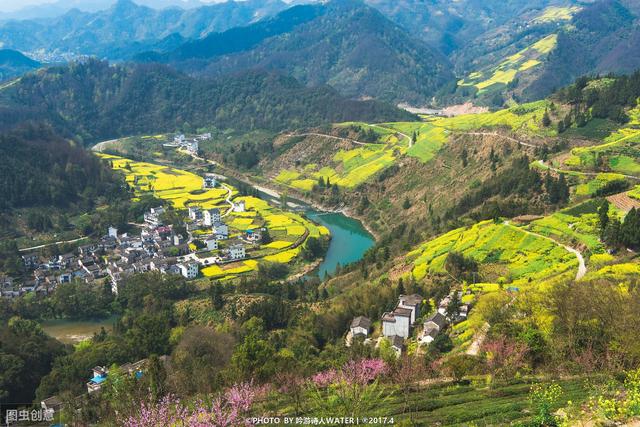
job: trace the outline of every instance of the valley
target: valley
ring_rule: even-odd
[[[640,419],[640,286],[640,57],[637,47],[640,7],[631,0],[459,0],[232,1],[205,5],[196,0],[177,6],[174,0],[112,0],[90,7],[81,0],[60,0],[55,4],[0,16],[0,421],[3,425],[32,425],[25,417],[39,417],[48,424],[136,427],[344,424],[418,426],[515,426],[522,427],[636,425]]]

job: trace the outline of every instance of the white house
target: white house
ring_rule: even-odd
[[[229,248],[229,257],[234,260],[239,259],[244,259],[246,256],[246,251],[244,246],[242,245],[234,245]]]
[[[438,328],[430,325],[424,329],[420,339],[420,342],[424,344],[429,344],[434,341],[437,336],[439,332]]]
[[[371,327],[371,320],[366,317],[362,316],[357,316],[359,317],[354,318],[350,326],[350,330],[352,337],[361,336],[366,338],[367,337]]]
[[[118,235],[118,231],[116,227],[110,226],[108,229],[108,236],[113,238],[117,239]]]
[[[241,201],[237,203],[234,203],[233,207],[233,211],[236,212],[245,212],[246,210],[246,205],[245,201]]]
[[[400,295],[399,300],[398,307],[404,308],[408,309],[412,311],[411,316],[411,324],[415,323],[416,319],[420,317],[420,306],[421,308],[423,298],[417,294],[410,295]]]
[[[398,307],[392,312],[384,313],[382,317],[383,335],[389,337],[396,335],[404,338],[408,338],[410,334],[410,330],[412,311],[409,309]]]
[[[199,207],[197,206],[192,206],[188,207],[188,215],[190,219],[196,221],[194,220],[202,219],[203,215]]]
[[[204,242],[208,251],[216,250],[219,248],[219,244],[217,239],[215,237],[211,237],[206,239],[205,238]]]
[[[188,279],[192,279],[196,278],[198,274],[199,268],[197,263],[188,263],[186,264],[179,264],[177,265],[181,272],[182,276]]]
[[[174,142],[178,144],[181,144],[185,142],[185,135],[183,134],[179,134],[174,137]]]
[[[213,209],[208,209],[204,210],[203,215],[204,224],[207,226],[212,226],[217,223],[221,222],[221,214],[219,209],[215,208]]]
[[[213,224],[212,230],[214,234],[218,240],[227,239],[229,234],[228,226],[222,222],[218,222]]]
[[[161,226],[162,224],[160,217],[164,212],[164,208],[160,207],[156,207],[158,208],[151,208],[149,212],[145,212],[144,215],[144,221],[149,224],[156,227]]]

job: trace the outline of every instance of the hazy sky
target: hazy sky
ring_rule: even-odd
[[[53,3],[57,0],[0,0],[0,12],[12,12],[20,9],[27,6],[31,6],[35,5],[49,3]],[[219,2],[223,0],[200,0],[201,2],[206,3]],[[85,0],[71,0],[70,3],[81,3]],[[87,0],[87,2],[91,2],[91,0]]]

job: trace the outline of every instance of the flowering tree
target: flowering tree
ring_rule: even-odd
[[[138,413],[120,422],[123,427],[163,427],[167,426],[186,427],[228,427],[248,424],[245,417],[256,397],[257,392],[252,383],[243,383],[234,386],[208,404],[200,400],[196,401],[193,405],[186,405],[173,396],[166,396],[158,402],[142,402]]]
[[[387,364],[382,359],[362,359],[355,361],[351,361],[347,363],[339,370],[332,369],[318,373],[311,378],[310,384],[313,389],[312,398],[315,412],[330,415],[340,414],[354,416],[365,414],[372,415],[373,406],[378,406],[382,400],[382,391],[379,386],[378,379],[389,371]]]

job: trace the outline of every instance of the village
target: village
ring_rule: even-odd
[[[30,279],[22,281],[6,276],[0,277],[0,297],[15,298],[30,292],[46,295],[55,290],[57,286],[77,280],[89,283],[108,281],[113,292],[117,294],[119,284],[131,274],[151,272],[180,275],[189,280],[197,278],[202,267],[227,264],[248,258],[248,251],[259,246],[268,228],[232,230],[225,220],[225,214],[218,208],[204,209],[198,206],[189,206],[186,212],[186,235],[178,233],[172,225],[165,224],[163,220],[166,208],[158,205],[144,213],[144,223],[136,225],[140,233],[120,233],[116,227],[109,227],[104,236],[94,242],[79,246],[76,251],[49,257],[33,252],[22,254],[21,258],[25,268],[31,275]],[[206,174],[203,178],[202,188],[214,188],[219,184],[213,174]],[[228,212],[242,213],[246,211],[245,201],[239,201],[228,208]]]
[[[396,356],[400,357],[406,349],[406,345],[409,340],[415,339],[419,347],[430,344],[450,325],[458,323],[467,319],[471,307],[470,303],[462,303],[463,291],[452,290],[447,296],[440,300],[436,307],[431,307],[430,303],[425,301],[420,294],[399,295],[397,305],[393,311],[383,313],[380,320],[380,330],[373,334],[373,321],[365,316],[358,316],[353,319],[346,336],[346,345],[351,346],[355,340],[359,340],[365,344],[379,347],[382,340],[387,339]],[[422,330],[416,327],[422,322]]]

